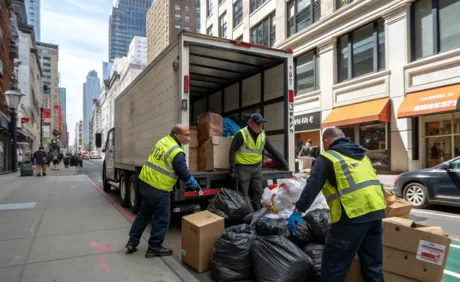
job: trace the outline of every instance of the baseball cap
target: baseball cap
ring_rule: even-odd
[[[255,113],[251,115],[250,120],[254,121],[256,123],[261,124],[259,123],[264,123],[265,121],[262,115],[258,113]]]

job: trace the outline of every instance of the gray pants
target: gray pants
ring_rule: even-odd
[[[235,171],[238,182],[238,190],[245,198],[248,203],[252,203],[254,210],[259,210],[262,208],[261,199],[263,193],[262,176],[262,164],[257,164],[255,165],[235,165]]]

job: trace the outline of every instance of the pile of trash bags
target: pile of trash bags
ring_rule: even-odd
[[[264,208],[258,211],[253,211],[251,205],[246,203],[242,195],[236,191],[224,188],[209,204],[208,210],[225,218],[227,228],[218,237],[212,253],[211,275],[214,280],[219,282],[234,281],[246,281],[250,280],[261,281],[291,282],[304,281],[318,282],[322,281],[321,272],[321,263],[323,248],[330,225],[330,212],[323,194],[321,192],[311,206],[303,215],[304,222],[298,225],[296,232],[291,232],[287,227],[287,218],[291,215],[305,185],[305,180],[295,178],[278,185],[273,185],[265,189],[262,201]]]

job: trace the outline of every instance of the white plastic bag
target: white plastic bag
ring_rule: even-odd
[[[325,209],[329,210],[329,205],[328,207],[327,202],[321,190],[320,192],[310,207],[302,216],[304,217],[308,212],[318,209]]]

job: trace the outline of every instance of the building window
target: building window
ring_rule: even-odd
[[[320,19],[321,13],[321,9],[320,0],[292,0],[288,5],[288,36],[291,36],[296,33],[304,29]]]
[[[269,47],[273,46],[275,42],[276,33],[275,18],[275,13],[274,13],[267,17],[259,23],[254,27],[252,28],[251,33],[251,43],[262,45]]]
[[[336,0],[336,5],[337,9],[341,9],[340,8],[349,4],[353,2],[353,0]]]
[[[175,10],[180,11],[181,9],[180,5],[179,4],[175,4]]]
[[[369,73],[385,69],[385,44],[384,23],[382,19],[362,27],[339,38],[337,43],[338,73],[338,81],[340,82],[360,76]]]
[[[196,28],[196,33],[200,33],[200,28]]]
[[[251,0],[250,13],[251,11],[251,13],[264,4],[264,3],[270,1],[268,0]]]
[[[177,25],[177,24],[174,26],[175,30],[176,31],[180,31],[181,27],[181,25]]]
[[[185,28],[184,29],[188,31],[190,31],[190,26],[185,26]]]
[[[303,94],[316,90],[316,51],[312,50],[299,56],[295,58],[294,62],[295,68],[295,91],[296,89],[295,96]]]
[[[199,14],[200,14],[200,7],[196,7],[196,13]]]
[[[206,33],[208,35],[213,36],[213,25],[211,25],[207,28]]]
[[[243,35],[241,35],[234,40],[239,41],[241,41],[239,42],[243,41]]]
[[[200,18],[198,18],[200,17],[196,18],[196,24],[200,24]]]
[[[181,19],[181,15],[179,14],[175,14],[175,19],[178,21],[182,20]]]
[[[185,6],[185,10],[186,12],[190,12],[190,6]]]
[[[242,4],[242,0],[239,0],[233,4],[234,19],[232,20],[234,21],[233,24],[234,27],[241,23],[243,18]]]
[[[196,0],[196,3],[199,4],[200,4],[200,0]]]
[[[190,17],[189,16],[185,16],[184,18],[185,22],[189,22],[190,21]]]
[[[412,26],[413,39],[412,50],[412,60],[415,60],[451,50],[455,49],[460,47],[460,23],[458,19],[460,12],[460,0],[439,1],[429,0],[418,0],[412,6],[413,17]]]
[[[227,35],[227,23],[226,10],[219,18],[219,36],[225,38]]]
[[[213,0],[207,0],[207,17],[208,17],[212,15],[213,5]]]

